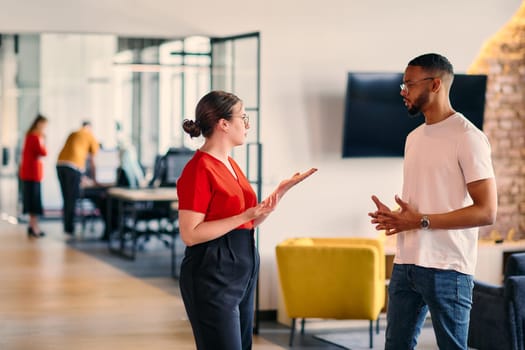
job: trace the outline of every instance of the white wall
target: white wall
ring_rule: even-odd
[[[17,143],[17,136],[18,122],[10,116],[18,114],[18,104],[16,84],[17,84],[17,78],[16,74],[18,63],[14,50],[15,44],[13,38],[5,38],[2,47],[0,47],[0,146],[2,150],[2,154],[0,154],[0,175],[12,173],[17,173],[12,160],[14,156],[14,151],[7,154],[8,159],[4,159],[3,148],[12,149]],[[9,161],[6,167],[3,163]]]
[[[458,72],[465,72],[486,39],[503,25],[519,7],[520,0],[443,0],[439,1],[397,0],[329,0],[322,2],[310,0],[268,0],[255,3],[238,0],[186,2],[169,0],[135,1],[131,7],[126,0],[106,2],[51,0],[43,2],[33,0],[3,1],[0,13],[0,32],[32,32],[37,31],[96,32],[146,36],[152,35],[183,36],[194,34],[217,36],[256,31],[261,31],[262,65],[262,84],[261,107],[265,189],[266,194],[284,177],[312,166],[320,168],[317,174],[285,197],[276,213],[260,228],[260,249],[262,258],[260,307],[274,310],[277,306],[277,282],[274,259],[274,245],[286,237],[304,235],[374,235],[373,228],[368,223],[367,212],[373,209],[369,196],[374,193],[392,202],[393,195],[401,190],[401,159],[341,159],[341,133],[346,73],[351,70],[368,71],[403,71],[408,60],[419,54],[431,51],[442,53],[450,59]]]

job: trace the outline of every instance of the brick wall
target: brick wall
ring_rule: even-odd
[[[481,228],[481,236],[490,235],[491,231],[497,230],[505,239],[509,231],[514,232],[514,239],[525,238],[525,1],[513,17],[505,26],[486,42],[479,55],[468,71],[472,74],[484,74],[488,75],[485,113],[484,130],[491,142],[498,192],[498,213],[495,226]]]

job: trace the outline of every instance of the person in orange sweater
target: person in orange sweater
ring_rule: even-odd
[[[39,229],[38,216],[43,214],[43,209],[41,195],[41,182],[43,178],[43,166],[41,158],[47,155],[47,150],[44,143],[45,136],[44,131],[48,122],[47,118],[39,114],[34,120],[26,133],[23,148],[19,176],[22,182],[23,202],[23,213],[29,215],[29,222],[27,230],[28,237],[41,237],[46,235]]]
[[[65,144],[59,154],[57,164],[57,173],[61,189],[63,200],[63,216],[64,232],[73,236],[74,230],[75,208],[76,202],[80,195],[80,188],[81,178],[85,170],[87,161],[89,160],[90,176],[96,184],[96,172],[94,158],[99,149],[99,145],[92,132],[90,122],[84,121],[80,129],[71,133],[68,137]]]

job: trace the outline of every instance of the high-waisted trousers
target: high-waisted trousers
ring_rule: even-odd
[[[252,341],[254,310],[254,295],[259,266],[259,255],[254,242],[254,231],[247,229],[236,229],[216,239],[186,248],[184,258],[182,263],[179,283],[183,300],[192,328],[198,350],[246,350],[252,348]]]

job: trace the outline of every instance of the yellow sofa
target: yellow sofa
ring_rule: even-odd
[[[302,318],[302,332],[304,332],[304,318],[346,319],[357,319],[370,320],[370,347],[373,347],[373,321],[378,320],[380,312],[385,303],[385,263],[384,244],[382,239],[356,238],[294,238],[283,241],[276,248],[277,263],[281,288],[287,313],[292,320],[290,339],[290,346],[292,346],[295,328],[295,322],[297,318]]]

